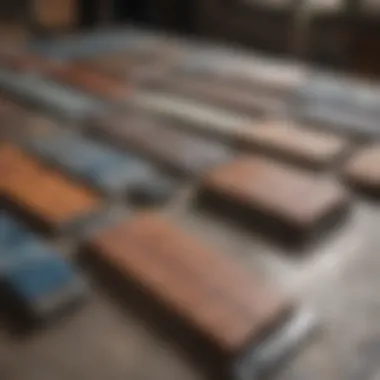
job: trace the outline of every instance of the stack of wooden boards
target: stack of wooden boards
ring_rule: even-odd
[[[0,87],[3,91],[4,103],[0,104],[0,117],[4,124],[3,142],[0,146],[0,194],[3,208],[42,233],[70,234],[68,226],[80,219],[85,220],[116,200],[131,205],[131,194],[145,194],[155,206],[170,202],[178,185],[192,183],[192,202],[187,202],[187,207],[224,216],[247,225],[251,233],[263,233],[267,239],[307,250],[314,241],[343,226],[352,202],[352,189],[380,196],[380,144],[373,138],[378,136],[378,128],[365,129],[357,122],[349,125],[339,118],[339,94],[329,103],[320,89],[314,89],[304,67],[273,66],[270,62],[248,64],[244,58],[219,60],[180,51],[166,41],[156,44],[124,47],[120,52],[91,57],[80,56],[80,48],[72,41],[75,59],[50,59],[26,53],[0,56]],[[159,211],[150,212],[135,210],[133,214],[86,237],[84,245],[87,256],[110,268],[130,287],[200,338],[204,346],[215,356],[217,365],[227,373],[236,371],[236,365],[252,351],[258,356],[266,341],[282,333],[284,326],[298,314],[297,302],[287,297],[258,274],[240,267],[236,262],[185,233]],[[354,105],[365,118],[378,106],[373,96],[367,103]],[[322,110],[330,107],[341,123],[332,123]],[[1,250],[24,254],[24,247],[6,245]],[[5,271],[4,277],[12,291],[22,293]],[[312,124],[315,111],[323,130]],[[345,107],[356,100],[353,96],[344,100]],[[284,350],[294,347],[295,339],[290,339]],[[308,329],[304,327],[297,338],[302,338]]]

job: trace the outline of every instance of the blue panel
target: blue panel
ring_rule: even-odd
[[[59,309],[67,303],[73,301],[83,293],[79,280],[71,265],[62,258],[50,247],[20,223],[7,214],[3,213],[0,216],[0,279],[6,287],[2,289],[27,307],[34,317],[45,317],[44,313],[49,313]],[[44,310],[44,304],[47,298],[50,302]]]
[[[120,191],[128,187],[129,185],[134,184],[152,175],[153,171],[152,166],[136,161],[131,162],[121,162],[112,166],[94,170],[91,174],[91,181],[100,188],[110,191]]]
[[[100,101],[82,93],[35,75],[21,74],[2,69],[0,72],[0,87],[18,96],[36,106],[52,111],[69,118],[81,118],[99,111],[104,108],[104,104]]]
[[[56,257],[52,256],[37,259],[14,267],[8,270],[5,276],[5,280],[15,293],[29,302],[37,301],[41,297],[45,297],[69,285],[75,278],[75,276],[70,266],[63,261]]]
[[[131,29],[123,28],[123,30],[105,31],[93,31],[89,33],[47,42],[38,41],[32,44],[31,49],[45,55],[60,58],[78,58],[89,57],[101,54],[109,53],[126,49],[137,49],[150,43],[157,41],[157,37],[147,32]]]
[[[85,180],[89,183],[106,192],[111,191],[122,191],[128,184],[132,184],[145,179],[152,175],[153,169],[149,163],[137,157],[116,151],[111,148],[90,140],[88,140],[74,133],[58,133],[42,138],[33,139],[29,144],[30,148],[46,159],[57,164],[69,172]]]
[[[58,257],[47,244],[46,244],[35,234],[29,230],[22,224],[6,213],[2,213],[0,216],[0,273],[4,273],[11,268],[16,267],[37,259],[53,257]]]
[[[22,225],[10,216],[4,213],[0,214],[0,250],[4,249],[13,248],[35,240],[37,236],[27,230],[27,228]]]
[[[341,78],[330,75],[315,75],[303,84],[296,93],[294,102],[296,106],[294,110],[297,117],[302,121],[323,125],[339,132],[352,134],[368,138],[378,137],[380,134],[380,129],[378,121],[380,116],[380,92],[378,86],[368,85],[342,77]]]

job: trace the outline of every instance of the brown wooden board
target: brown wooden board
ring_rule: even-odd
[[[345,191],[338,185],[326,179],[306,173],[259,156],[243,156],[224,166],[217,168],[203,178],[199,193],[199,198],[201,205],[216,208],[220,212],[237,216],[249,223],[250,228],[273,236],[284,242],[291,244],[305,243],[317,234],[328,231],[333,223],[347,210],[349,198]]]
[[[128,99],[131,90],[129,86],[121,81],[88,67],[77,65],[66,65],[52,74],[51,77],[56,80],[84,91],[88,92],[92,95],[114,102],[120,102],[125,101]]]
[[[375,145],[368,146],[361,149],[348,160],[343,170],[344,178],[352,185],[356,188],[376,197],[380,196],[380,144],[373,144]]]
[[[337,162],[347,150],[349,146],[349,142],[345,138],[326,132],[308,129],[281,121],[274,120],[264,121],[249,130],[241,131],[239,138],[242,147],[259,150],[287,160],[293,163],[315,169],[323,169]]]
[[[157,43],[149,49],[145,48],[123,51],[113,53],[104,55],[99,55],[90,58],[77,60],[76,63],[87,67],[91,67],[102,72],[119,78],[128,79],[138,79],[147,75],[149,77],[156,76],[160,77],[164,73],[170,68],[172,64],[176,59],[177,54],[173,50],[173,49],[164,44]]]
[[[48,169],[26,154],[9,144],[1,147],[0,154],[0,182],[2,194],[7,206],[19,213],[37,228],[47,232],[57,232],[69,223],[86,216],[99,210],[101,202],[100,198],[83,186],[70,181],[58,172]]]
[[[141,214],[132,220],[124,221],[95,235],[89,242],[89,251],[106,262],[125,278],[134,282],[151,298],[188,325],[207,342],[226,358],[233,359],[251,344],[266,335],[292,308],[292,304],[264,283],[261,278],[247,273],[234,262],[192,238],[173,225],[154,214]]]

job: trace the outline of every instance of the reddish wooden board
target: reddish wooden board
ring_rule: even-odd
[[[363,148],[351,157],[346,164],[343,170],[345,179],[349,181],[354,186],[359,189],[366,191],[372,195],[379,196],[380,194],[380,144],[375,144]]]
[[[218,206],[219,211],[238,215],[250,223],[252,229],[264,229],[266,233],[277,235],[290,243],[294,243],[300,239],[303,243],[306,238],[321,230],[346,210],[349,203],[349,198],[343,188],[327,179],[304,172],[263,157],[262,156],[243,156],[224,166],[217,168],[204,177],[200,190],[200,199],[204,205]]]
[[[131,91],[130,87],[126,84],[114,78],[101,73],[89,67],[77,65],[65,65],[58,70],[52,73],[51,77],[56,80],[74,87],[80,90],[84,90],[92,95],[103,98],[107,100],[117,102],[126,101]]]
[[[0,147],[0,189],[7,204],[16,209],[32,223],[50,232],[55,232],[65,225],[89,214],[96,211],[100,206],[101,201],[99,197],[86,188],[74,182],[70,181],[60,173],[45,167],[31,157],[9,144]]]
[[[292,304],[264,283],[262,279],[247,272],[225,256],[221,255],[189,236],[173,225],[157,215],[144,213],[131,220],[125,221],[99,233],[89,242],[90,252],[104,260],[119,273],[142,287],[149,295],[176,316],[187,323],[224,355],[232,359],[257,338],[268,332],[291,308]]]
[[[320,169],[326,168],[331,164],[336,163],[348,149],[349,143],[345,138],[326,132],[303,128],[281,121],[272,120],[259,123],[250,129],[240,133],[239,138],[241,145],[247,148],[258,149],[271,154],[279,156],[299,165]]]

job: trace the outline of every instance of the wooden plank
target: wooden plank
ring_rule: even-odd
[[[178,229],[154,215],[143,215],[131,221],[123,222],[98,234],[89,243],[90,251],[107,262],[123,276],[134,281],[152,297],[180,319],[184,321],[214,345],[217,350],[231,358],[235,356],[257,337],[274,325],[289,309],[291,304],[270,289],[254,276],[246,273],[233,262],[190,238]]]
[[[5,188],[9,185],[10,181],[16,180],[21,177],[27,178],[29,176],[38,176],[41,171],[41,168],[36,161],[30,160],[28,156],[18,148],[11,144],[6,143],[2,143],[0,147],[0,191],[3,192]]]
[[[199,197],[202,204],[219,210],[219,212],[230,214],[248,223],[252,229],[256,229],[277,238],[289,244],[306,243],[313,237],[331,229],[331,224],[335,224],[336,219],[341,217],[347,209],[348,203],[348,196],[342,188],[330,180],[303,172],[259,156],[242,156],[229,164],[217,168],[204,177],[200,190]]]
[[[13,208],[15,208],[32,223],[51,232],[56,232],[61,228],[71,222],[98,210],[101,202],[100,198],[86,188],[67,179],[61,174],[52,170],[47,169],[32,158],[10,145],[0,148],[0,182],[3,195],[7,203]]]
[[[344,138],[327,132],[308,129],[278,120],[273,120],[262,122],[248,130],[240,132],[239,138],[241,146],[246,148],[259,150],[290,161],[299,165],[309,167],[316,169],[322,169],[336,162],[348,150],[349,142]]]
[[[359,190],[361,190],[376,197],[380,195],[380,144],[372,144],[374,145],[367,146],[361,149],[357,152],[349,159],[344,168],[343,171],[344,178],[352,185]]]
[[[51,74],[52,78],[63,83],[84,91],[88,92],[92,95],[111,101],[118,102],[125,102],[129,97],[131,89],[126,83],[116,79],[85,66],[73,65],[67,65]]]
[[[176,56],[173,50],[165,43],[156,42],[153,46],[153,44],[140,48],[137,46],[133,49],[129,49],[125,51],[120,51],[104,55],[100,55],[86,59],[77,60],[77,63],[100,71],[109,75],[115,76],[120,78],[129,79],[135,78],[135,74],[138,73],[144,72],[148,69],[151,71],[159,72],[163,71],[170,66],[170,62],[174,60]]]

